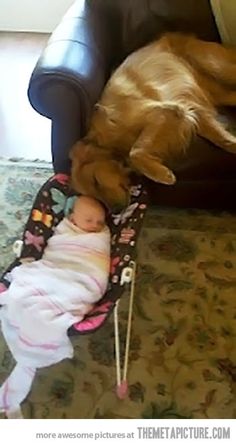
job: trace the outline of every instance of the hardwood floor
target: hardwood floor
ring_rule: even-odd
[[[36,62],[49,37],[47,34],[22,33],[14,33],[0,32],[0,156],[7,157],[22,157],[28,159],[32,159],[51,160],[50,143],[50,120],[39,115],[30,105],[27,95],[28,82]]]

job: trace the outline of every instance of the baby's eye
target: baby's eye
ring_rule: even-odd
[[[91,223],[92,221],[92,219],[86,219],[87,224],[88,223]]]

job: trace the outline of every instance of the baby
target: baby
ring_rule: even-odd
[[[70,227],[77,233],[89,232],[98,233],[104,233],[108,234],[109,230],[106,224],[105,220],[106,216],[104,207],[99,201],[91,197],[87,196],[81,196],[76,198],[75,199],[72,211],[65,219],[64,224],[67,218],[71,223]],[[81,316],[80,308],[70,312],[75,316]],[[43,258],[47,258],[47,247]],[[62,223],[58,225],[57,233],[60,228],[59,225],[63,225],[63,220]],[[90,309],[87,306],[87,313]],[[90,310],[94,306],[92,304]],[[110,239],[109,241],[109,248],[110,246]],[[67,225],[69,224],[67,220]],[[108,271],[109,274],[109,268]]]
[[[68,328],[72,325],[81,321],[92,308],[95,302],[101,299],[107,288],[110,265],[110,233],[105,221],[105,208],[96,200],[87,196],[80,196],[75,199],[72,212],[61,221],[55,229],[54,235],[50,238],[41,259],[15,267],[11,272],[11,282],[9,288],[4,292],[0,294],[1,307],[0,316],[2,331],[6,341],[17,363],[12,373],[0,389],[0,410],[7,411],[21,403],[29,391],[37,368],[44,367],[73,356],[73,348],[67,333]]]
[[[103,206],[98,201],[93,198],[86,196],[83,196],[76,198],[74,203],[73,210],[68,219],[75,225],[82,230],[86,232],[99,232],[103,230],[105,226],[105,210]]]

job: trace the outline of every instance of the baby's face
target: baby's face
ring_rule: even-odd
[[[75,203],[73,211],[70,218],[73,223],[82,230],[86,232],[98,232],[102,231],[105,225],[105,212],[103,208],[100,203],[94,200],[87,197],[80,197]]]

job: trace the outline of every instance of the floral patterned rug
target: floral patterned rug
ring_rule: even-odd
[[[75,353],[74,358],[46,369],[39,370],[31,392],[23,405],[24,418],[221,418],[236,418],[236,218],[233,214],[192,210],[182,210],[163,208],[149,208],[138,246],[138,263],[129,367],[128,371],[129,393],[125,400],[118,400],[115,391],[114,333],[112,315],[104,326],[93,334],[73,337]],[[37,190],[52,173],[50,165],[39,163],[0,161],[0,272],[13,260],[12,244],[21,234]],[[0,383],[4,381],[15,363],[2,338],[0,342]],[[120,307],[121,325],[121,338],[124,339],[128,307],[128,291],[122,299]]]

